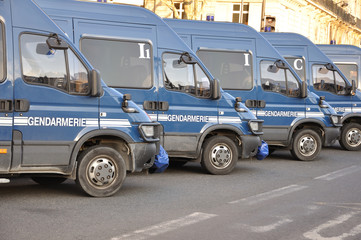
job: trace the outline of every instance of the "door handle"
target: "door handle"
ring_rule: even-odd
[[[12,112],[13,108],[13,104],[12,100],[2,99],[0,99],[0,112]]]
[[[245,103],[246,107],[251,108],[265,108],[266,104],[267,103],[263,100],[255,100],[248,99]]]
[[[157,111],[155,110],[163,111],[167,111],[169,109],[169,105],[168,102],[164,101],[158,101],[160,102],[154,101],[144,101],[143,104],[143,108],[144,110]]]
[[[15,99],[14,106],[14,110],[17,112],[25,112],[29,111],[30,105],[29,101],[25,99]]]

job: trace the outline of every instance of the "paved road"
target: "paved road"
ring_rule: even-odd
[[[327,148],[322,151],[318,160],[311,162],[292,161],[288,151],[277,151],[270,157],[262,161],[252,160],[240,161],[234,172],[225,176],[216,176],[204,174],[197,163],[190,163],[181,168],[171,168],[162,174],[134,174],[128,176],[121,190],[115,196],[107,198],[93,198],[85,196],[70,179],[57,187],[46,187],[38,185],[26,178],[12,179],[10,183],[0,185],[0,240],[43,239],[99,239],[112,240],[147,239],[263,239],[271,240],[275,239],[347,240],[361,240],[361,153],[342,151],[337,145],[333,148]]]

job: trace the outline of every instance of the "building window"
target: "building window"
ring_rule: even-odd
[[[232,22],[239,23],[247,24],[248,26],[249,8],[249,3],[243,3],[243,7],[242,9],[242,4],[233,4],[232,18]]]

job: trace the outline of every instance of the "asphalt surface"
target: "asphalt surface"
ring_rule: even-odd
[[[201,169],[199,163],[188,163],[182,168],[169,168],[162,174],[137,173],[128,175],[123,187],[116,195],[106,198],[94,198],[86,196],[70,179],[58,186],[46,187],[38,185],[28,178],[14,178],[8,183],[0,184],[0,240],[83,239],[102,239],[106,240],[143,239],[268,239],[355,240],[361,239],[361,153],[344,151],[337,146],[323,149],[318,159],[311,162],[305,162],[293,160],[289,151],[277,151],[263,161],[254,160],[245,160],[239,161],[235,170],[230,175],[216,176],[205,174]]]

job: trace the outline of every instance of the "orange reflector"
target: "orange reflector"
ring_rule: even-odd
[[[7,154],[7,149],[0,149],[0,154]]]

